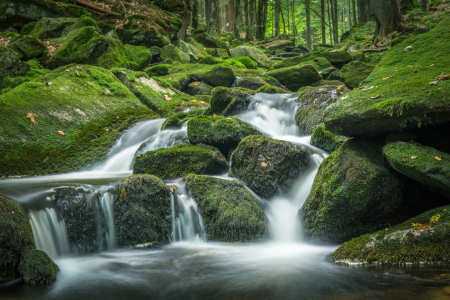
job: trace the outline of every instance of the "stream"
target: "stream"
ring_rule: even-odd
[[[107,159],[91,170],[55,175],[0,180],[0,193],[20,203],[29,216],[37,248],[46,251],[55,261],[60,269],[57,281],[53,284],[36,286],[23,284],[18,280],[0,284],[0,300],[39,299],[94,299],[284,299],[450,299],[450,266],[431,267],[426,265],[387,267],[368,265],[338,265],[331,263],[328,257],[339,245],[329,246],[309,244],[303,241],[297,213],[308,196],[320,163],[329,154],[309,144],[310,136],[302,136],[293,118],[297,107],[296,94],[259,94],[254,96],[248,111],[238,116],[268,136],[304,146],[310,154],[309,167],[303,172],[291,190],[270,200],[262,199],[249,190],[264,209],[268,223],[268,240],[252,243],[230,243],[208,242],[207,234],[195,200],[186,189],[181,179],[164,181],[170,186],[176,186],[177,194],[172,197],[172,235],[170,244],[150,248],[116,249],[111,188],[120,180],[132,174],[132,164],[136,153],[169,147],[186,140],[186,123],[181,129],[160,131],[163,119],[143,121],[126,131],[111,149]],[[103,221],[104,230],[97,234],[97,251],[87,254],[77,254],[72,251],[67,239],[66,224],[58,218],[54,201],[57,188],[68,186],[81,188],[94,202],[93,208]],[[214,177],[232,180],[226,173]]]

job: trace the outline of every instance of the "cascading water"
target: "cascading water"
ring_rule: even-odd
[[[169,129],[166,129],[151,137],[144,141],[138,148],[135,154],[136,156],[140,154],[145,152],[163,148],[169,148],[177,144],[182,143],[188,142],[189,140],[187,136],[187,122],[184,123],[181,129],[177,129],[173,130]]]
[[[106,227],[106,245],[108,250],[115,250],[116,243],[114,221],[113,207],[114,199],[112,194],[106,191],[99,200],[100,204],[100,209],[103,215],[105,221]]]

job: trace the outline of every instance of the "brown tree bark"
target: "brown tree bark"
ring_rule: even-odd
[[[359,24],[367,22],[366,15],[366,0],[357,0],[358,19],[358,22]]]
[[[310,0],[305,0],[305,4],[306,22],[306,47],[310,52],[311,50],[311,31],[310,8]]]
[[[280,8],[281,10],[280,0],[275,0],[275,7],[274,11],[275,15],[274,14],[275,26],[275,36],[278,36],[280,33]]]
[[[231,32],[233,31],[234,17],[234,11],[235,9],[234,4],[234,0],[229,0],[229,8],[228,6],[229,11],[228,16],[229,16],[228,21],[229,26],[229,31]]]
[[[241,0],[235,0],[235,5],[234,22],[233,31],[236,38],[239,39],[240,37],[240,32],[242,24],[242,19],[241,12],[242,14],[241,5]]]
[[[423,11],[427,11],[428,9],[427,5],[428,6],[427,0],[421,0],[421,10]]]
[[[397,5],[396,0],[372,0],[372,7],[375,17],[376,24],[375,37],[382,37],[387,35],[391,31],[398,31],[398,23],[402,22],[403,20]]]

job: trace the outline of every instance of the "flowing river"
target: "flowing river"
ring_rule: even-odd
[[[263,206],[268,223],[269,235],[268,240],[255,243],[228,243],[208,242],[202,218],[194,198],[186,190],[181,179],[166,181],[168,185],[177,187],[177,194],[172,197],[172,235],[170,244],[151,248],[117,249],[115,244],[112,196],[109,191],[119,180],[132,174],[131,167],[136,153],[170,147],[177,143],[187,141],[186,126],[178,130],[159,130],[165,120],[153,120],[141,122],[125,132],[111,149],[108,158],[92,170],[56,175],[0,180],[0,192],[21,204],[29,216],[37,248],[46,251],[60,267],[57,280],[54,284],[38,286],[24,285],[18,280],[0,285],[0,299],[62,299],[66,300],[117,299],[324,299],[450,299],[450,267],[409,266],[395,267],[363,266],[359,265],[345,266],[331,263],[328,256],[338,247],[309,244],[303,241],[297,212],[309,194],[317,169],[327,153],[309,145],[310,136],[302,136],[295,124],[296,96],[291,94],[259,94],[254,97],[250,108],[239,117],[268,136],[305,146],[310,154],[309,168],[303,172],[292,189],[286,194],[277,196],[269,201],[260,198],[250,190],[252,194]],[[89,254],[77,255],[77,251],[68,244],[65,222],[58,219],[54,202],[59,188],[69,186],[79,188],[93,203],[92,208],[102,221],[95,243],[97,249]],[[216,177],[232,180],[238,180],[223,174]]]

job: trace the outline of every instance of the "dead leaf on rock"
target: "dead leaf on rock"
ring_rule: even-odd
[[[62,131],[58,131],[59,134],[63,136],[65,136],[65,133]]]
[[[165,100],[169,101],[172,99],[166,95],[164,95],[165,99]]]
[[[416,159],[418,157],[416,156],[411,156],[411,159]]]
[[[436,156],[437,157],[434,157],[436,160],[441,161],[441,158]]]
[[[409,46],[405,48],[404,51],[409,52],[412,48],[412,46]]]
[[[70,70],[68,69],[66,69],[65,72],[70,72]]]
[[[266,167],[268,165],[264,162],[262,162],[261,165],[262,167]]]
[[[76,72],[77,76],[80,76],[79,71],[78,73],[78,69]]]
[[[380,94],[374,94],[370,97],[373,99],[379,98],[380,96]]]
[[[27,119],[28,117],[34,124],[35,120],[35,119],[32,113],[28,113],[27,115]]]
[[[198,86],[199,82],[198,84],[198,81],[195,81],[194,84],[194,86]]]

